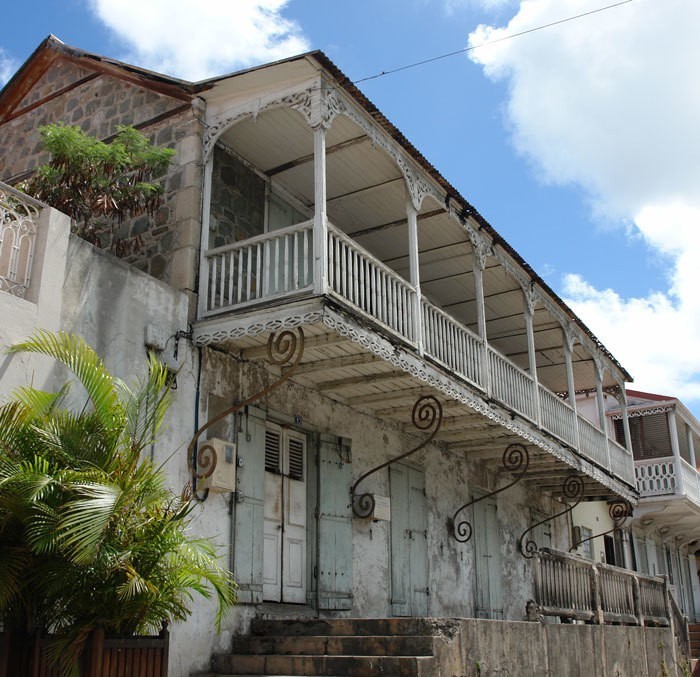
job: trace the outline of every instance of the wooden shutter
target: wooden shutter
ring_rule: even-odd
[[[352,562],[352,515],[349,496],[352,479],[350,440],[330,435],[318,435],[318,470],[316,491],[317,503],[314,512],[317,516],[317,551],[315,561],[316,584],[315,589],[319,609],[330,610],[352,610],[353,599]]]
[[[243,499],[235,504],[233,544],[233,573],[239,587],[238,598],[240,603],[261,603],[263,596],[263,545],[264,523],[264,478],[267,459],[268,440],[266,432],[265,412],[254,407],[249,407],[247,420],[243,420],[242,431],[238,436],[238,456],[243,461],[237,472],[237,486]]]

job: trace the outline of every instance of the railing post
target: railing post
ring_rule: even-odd
[[[91,677],[102,677],[103,652],[104,648],[104,627],[100,624],[92,630],[91,635],[88,674]]]
[[[600,574],[597,566],[594,563],[591,567],[593,605],[592,603],[595,621],[599,625],[604,625],[604,615],[602,607],[602,597],[600,585]]]
[[[319,295],[325,294],[327,290],[328,240],[328,227],[326,209],[326,130],[322,124],[314,129],[314,197],[315,201],[314,222],[314,292]]]
[[[641,594],[639,578],[633,574],[633,597],[634,613],[637,618],[638,625],[643,627],[645,624],[644,616],[641,604]]]
[[[162,626],[159,636],[163,641],[161,667],[161,673],[160,677],[167,677],[168,673],[169,649],[169,635],[168,624],[166,620],[164,620]]]

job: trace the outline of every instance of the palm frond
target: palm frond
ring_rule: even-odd
[[[54,358],[73,372],[85,389],[96,412],[106,427],[113,425],[115,413],[119,412],[118,400],[113,385],[113,379],[96,352],[79,336],[64,332],[52,333],[41,329],[24,341],[13,345],[8,352],[13,353],[27,352],[41,354]]]

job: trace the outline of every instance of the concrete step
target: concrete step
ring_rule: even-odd
[[[219,675],[298,675],[311,676],[332,675],[339,677],[362,675],[368,677],[379,675],[391,675],[395,677],[417,677],[421,663],[432,662],[432,657],[396,656],[350,656],[344,655],[332,656],[290,655],[245,655],[217,654],[212,659],[212,671]]]
[[[445,626],[450,624],[454,625],[453,621],[424,618],[390,618],[360,619],[344,618],[338,619],[291,620],[273,620],[257,619],[253,620],[251,631],[252,635],[271,636],[412,636],[434,634]]]
[[[302,635],[298,636],[242,636],[232,638],[232,654],[281,655],[291,655],[295,654],[314,655],[381,656],[430,656],[433,652],[433,639],[432,635],[362,636],[332,635],[314,636]]]

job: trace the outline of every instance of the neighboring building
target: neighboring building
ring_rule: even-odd
[[[191,481],[186,450],[195,429],[262,390],[265,396],[211,426],[205,434],[218,452],[216,475],[196,484],[203,505],[195,526],[225,547],[239,585],[240,602],[221,637],[212,632],[211,604],[197,602],[192,619],[173,634],[173,675],[205,667],[213,650],[229,649],[231,634],[246,633],[255,617],[457,617],[522,620],[527,600],[535,596],[540,547],[567,551],[572,543],[567,502],[637,500],[633,460],[623,441],[607,435],[604,400],[610,394],[622,397],[629,375],[571,310],[444,178],[320,51],[192,85],[71,48],[50,36],[0,93],[0,180],[14,185],[44,161],[37,128],[52,121],[78,125],[101,138],[110,138],[121,124],[132,124],[178,153],[165,181],[166,195],[151,227],[144,217],[121,225],[121,236],[141,234],[145,247],[122,262],[62,233],[62,245],[37,258],[26,298],[0,294],[8,318],[19,308],[29,319],[20,327],[0,326],[0,344],[8,345],[38,326],[78,331],[94,344],[117,375],[127,377],[144,371],[146,344],[179,370],[171,428],[152,452],[166,464],[174,487]],[[268,351],[269,336],[289,331],[297,336],[294,377],[275,388],[281,372]],[[0,366],[1,391],[31,376],[50,383],[55,372],[13,359]],[[52,255],[58,272],[50,287],[54,316],[44,321],[41,296],[31,291]],[[576,392],[592,390],[599,417],[592,422],[577,411]],[[441,405],[443,419],[411,419],[415,402]],[[202,445],[194,462],[201,477],[208,462]],[[6,204],[21,200],[0,185]],[[431,436],[431,442],[414,455],[403,456]],[[44,210],[52,224],[61,216]],[[582,656],[596,653],[582,644]]]

